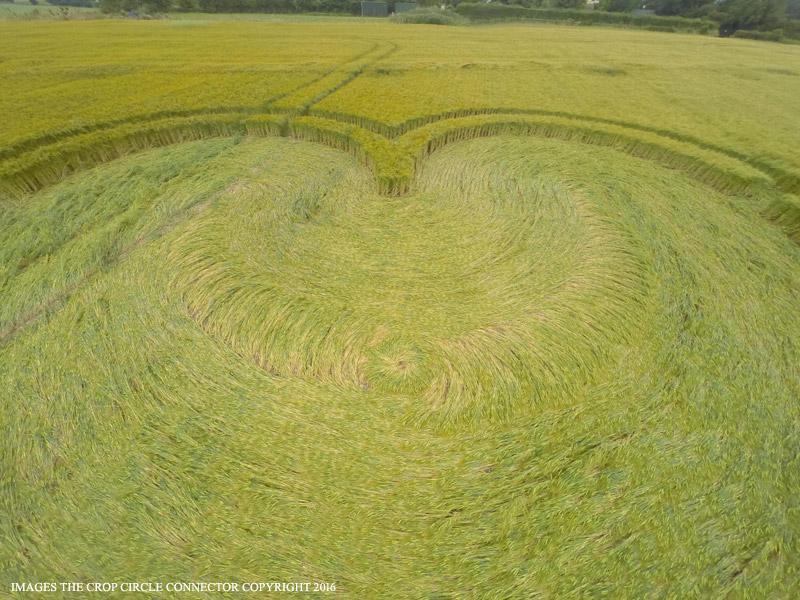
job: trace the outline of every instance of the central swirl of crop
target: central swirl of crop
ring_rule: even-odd
[[[631,329],[618,324],[634,311],[644,292],[640,264],[623,231],[596,211],[598,198],[587,197],[576,184],[558,180],[516,155],[499,159],[483,151],[457,160],[445,150],[430,161],[419,176],[414,194],[397,198],[378,197],[366,171],[350,166],[304,165],[305,169],[271,168],[268,182],[256,174],[230,185],[216,205],[184,231],[170,249],[170,259],[178,268],[177,286],[185,295],[193,315],[205,328],[272,373],[421,397],[420,411],[448,417],[507,416],[509,410],[537,409],[545,399],[550,405],[574,393],[576,383],[589,381]]]

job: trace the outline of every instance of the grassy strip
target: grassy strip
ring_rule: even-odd
[[[764,217],[778,226],[785,232],[787,236],[798,244],[800,244],[800,198],[793,196],[785,196],[784,198],[776,199],[771,202],[763,209],[761,213]]]
[[[48,146],[71,137],[95,133],[101,131],[114,129],[124,125],[133,124],[144,124],[153,121],[191,117],[208,116],[220,114],[226,115],[237,114],[245,115],[256,113],[258,108],[230,106],[225,107],[172,111],[161,111],[141,116],[134,116],[88,125],[80,125],[61,130],[48,132],[16,142],[12,145],[0,148],[0,160],[9,159],[43,146]]]
[[[112,160],[142,150],[183,142],[211,137],[243,135],[282,135],[286,130],[283,117],[271,115],[261,115],[247,119],[237,113],[198,117],[166,119],[148,123],[146,127],[136,124],[129,124],[112,130],[95,132],[71,137],[64,141],[29,152],[15,160],[5,161],[0,169],[0,195],[11,197],[21,197],[55,182],[76,171]]]
[[[427,156],[443,145],[469,138],[508,134],[548,137],[610,147],[647,160],[652,160],[670,168],[678,169],[698,180],[725,193],[737,192],[758,193],[769,187],[771,182],[762,174],[753,169],[712,153],[705,152],[689,145],[672,144],[666,145],[663,140],[641,139],[620,128],[601,128],[576,126],[568,121],[496,115],[489,115],[441,121],[410,132],[398,138],[399,146],[416,157],[417,165]],[[724,168],[714,163],[721,158]]]
[[[482,115],[433,122],[403,135],[393,141],[356,125],[315,117],[298,117],[288,122],[281,115],[259,115],[244,119],[235,114],[213,119],[202,117],[154,121],[146,130],[130,125],[114,130],[76,136],[65,141],[26,154],[15,161],[6,161],[0,174],[0,189],[8,195],[18,196],[43,187],[80,168],[106,161],[142,149],[207,137],[248,134],[259,135],[291,135],[300,139],[317,141],[349,152],[374,171],[380,192],[389,195],[403,194],[409,190],[414,172],[426,156],[442,145],[456,140],[508,133],[554,137],[608,146],[679,169],[721,191],[755,193],[769,187],[769,181],[760,173],[727,157],[704,151],[688,144],[668,141],[670,148],[654,135],[648,141],[633,136],[622,128],[607,126],[603,128],[577,127],[568,120],[538,119],[530,116]]]
[[[741,193],[760,200],[770,195],[774,184],[762,173],[728,157],[672,140],[667,145],[654,134],[648,139],[633,137],[624,128],[609,126],[602,128],[577,127],[568,119],[538,119],[533,117],[497,115],[492,114],[435,121],[392,140],[354,125],[315,117],[299,117],[289,121],[279,115],[260,115],[242,119],[238,114],[212,120],[201,118],[156,121],[147,130],[127,128],[75,137],[53,147],[42,148],[14,162],[5,162],[5,173],[0,175],[0,192],[11,197],[19,197],[50,184],[79,169],[101,163],[139,150],[207,137],[246,135],[290,136],[300,139],[319,142],[350,153],[375,173],[378,192],[390,196],[404,195],[411,190],[414,176],[428,156],[444,145],[477,137],[504,135],[529,135],[567,140],[608,147],[682,171],[691,177],[724,193]],[[792,225],[786,226],[786,216],[775,216],[780,208],[766,207],[762,213],[794,236]]]
[[[290,132],[295,138],[319,142],[352,154],[363,164],[372,170],[376,177],[379,193],[389,195],[398,195],[408,192],[410,180],[407,173],[413,168],[413,160],[410,155],[405,155],[399,152],[395,143],[378,134],[353,125],[316,117],[302,117],[291,120]]]
[[[311,108],[310,115],[351,123],[393,139],[430,124],[447,120],[486,115],[511,115],[552,117],[591,123],[595,128],[598,126],[632,130],[641,138],[641,133],[664,137],[689,147],[694,146],[709,153],[723,155],[713,162],[727,158],[768,175],[783,192],[793,194],[800,192],[800,175],[791,171],[769,159],[751,156],[742,152],[710,143],[695,137],[662,128],[654,127],[613,119],[608,119],[562,112],[528,109],[480,108],[446,112],[408,120],[394,125],[388,125],[369,118],[332,111]]]

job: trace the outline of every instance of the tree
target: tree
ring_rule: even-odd
[[[780,25],[786,11],[786,0],[723,0],[720,5],[723,17],[719,31],[720,36],[726,37],[731,35],[740,29],[762,29],[769,30],[774,29]]]
[[[629,12],[635,9],[640,8],[642,4],[642,0],[602,0],[598,9],[610,12]]]
[[[140,0],[99,0],[100,10],[105,13],[116,13],[140,10],[142,4]]]
[[[180,12],[190,12],[198,10],[199,6],[197,0],[177,0],[176,5],[176,9]]]
[[[688,16],[701,6],[707,3],[707,0],[649,0],[647,3],[647,8],[655,10],[657,14],[661,15],[680,16]]]
[[[547,6],[554,8],[584,8],[586,4],[586,0],[548,0]]]
[[[172,8],[172,4],[171,0],[145,0],[144,5],[148,13],[166,13]]]

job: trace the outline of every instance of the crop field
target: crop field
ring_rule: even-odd
[[[800,583],[800,47],[702,36],[549,26],[434,27],[368,22],[231,22],[192,19],[169,21],[5,22],[0,32],[0,597],[80,597],[72,592],[11,593],[14,582],[324,582],[336,588],[308,595],[360,599],[799,598]],[[232,592],[137,594],[115,591],[90,598],[243,598],[263,595]]]

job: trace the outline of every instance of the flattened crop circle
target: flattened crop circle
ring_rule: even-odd
[[[626,237],[594,212],[593,204],[576,185],[539,177],[525,166],[525,156],[465,155],[462,147],[435,154],[419,176],[414,194],[392,199],[375,195],[368,175],[342,156],[340,165],[311,179],[284,171],[286,164],[230,187],[215,210],[198,220],[177,239],[170,256],[179,267],[176,281],[198,322],[273,374],[314,379],[337,385],[418,397],[417,416],[453,419],[482,417],[503,418],[519,410],[534,410],[569,397],[575,391],[573,382],[588,381],[625,338],[626,330],[615,325],[620,315],[633,312],[645,292],[640,267]]]

